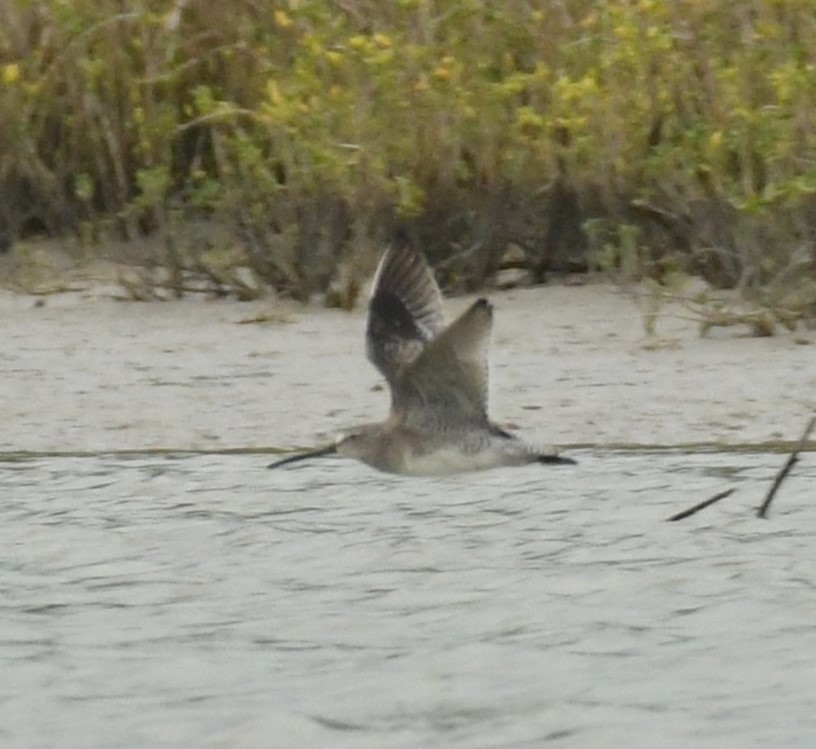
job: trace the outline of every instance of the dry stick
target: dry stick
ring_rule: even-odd
[[[757,511],[757,516],[761,518],[765,518],[771,503],[781,484],[793,467],[797,461],[799,452],[803,449],[811,433],[816,425],[816,413],[808,423],[800,439],[789,456],[785,464],[777,475],[763,503]]]
[[[666,519],[669,521],[677,521],[690,516],[732,494],[737,488],[731,488],[721,492],[706,500],[688,509],[674,515]]]

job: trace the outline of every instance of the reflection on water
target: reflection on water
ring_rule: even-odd
[[[810,746],[816,731],[816,556],[816,508],[812,503],[813,458],[805,454],[764,522],[753,515],[782,460],[779,455],[586,454],[577,469],[531,467],[436,479],[400,479],[334,458],[269,473],[265,455],[230,455],[45,458],[0,463],[0,706],[0,745],[81,747],[246,746],[452,747],[625,746],[712,746]],[[664,518],[732,485],[736,494],[682,523],[666,523]]]

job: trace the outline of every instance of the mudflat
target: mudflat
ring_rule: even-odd
[[[112,299],[107,287],[39,297],[0,291],[0,381],[2,388],[0,451],[196,450],[282,448],[310,445],[356,423],[381,419],[388,410],[388,395],[379,375],[364,356],[364,304],[351,313],[276,299],[242,302],[195,298],[159,303],[122,302]],[[679,304],[661,304],[653,334],[646,334],[644,305],[632,294],[609,284],[593,283],[581,286],[554,285],[489,293],[496,310],[491,356],[491,413],[496,422],[524,430],[525,436],[543,445],[743,445],[795,440],[816,406],[815,333],[804,328],[767,337],[752,337],[746,327],[718,328],[701,337],[698,320]],[[446,312],[450,319],[474,299],[461,297],[447,301]]]

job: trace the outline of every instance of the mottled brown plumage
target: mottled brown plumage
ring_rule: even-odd
[[[383,256],[375,276],[366,329],[366,349],[369,358],[385,377],[391,391],[391,413],[386,421],[356,428],[333,446],[277,461],[270,468],[332,452],[355,458],[381,470],[401,474],[431,475],[537,462],[563,464],[575,462],[555,455],[543,454],[493,424],[488,417],[488,352],[493,310],[487,299],[478,299],[448,327],[443,327],[440,290],[424,257],[409,247],[391,248]]]

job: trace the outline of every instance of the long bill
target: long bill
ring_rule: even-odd
[[[330,446],[287,457],[269,464],[266,468],[274,469],[284,465],[302,461],[307,459],[314,458],[336,453],[336,445],[330,445]]]

